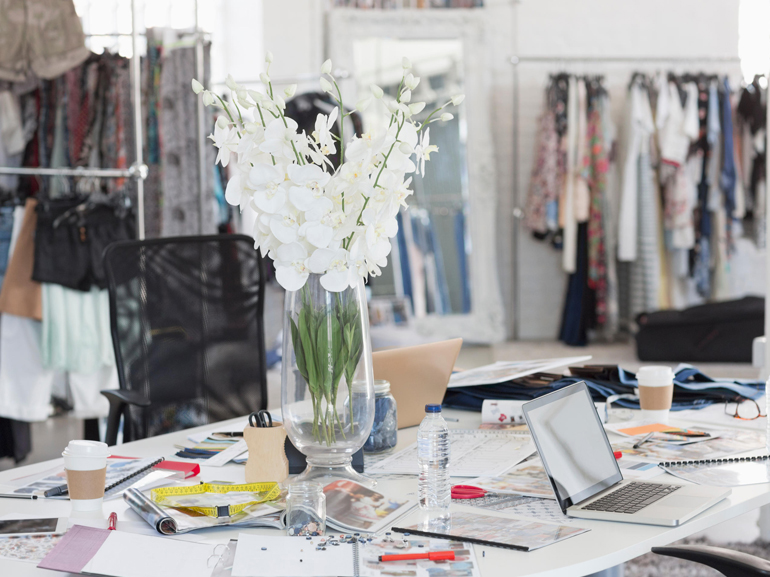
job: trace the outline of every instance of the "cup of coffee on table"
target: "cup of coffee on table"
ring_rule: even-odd
[[[673,381],[674,375],[671,367],[661,366],[642,366],[637,373],[638,389],[643,420],[650,422],[656,422],[668,424],[669,412],[672,406],[673,392]]]
[[[107,458],[110,454],[107,444],[102,442],[81,440],[72,440],[62,454],[64,461],[69,496],[73,511],[92,511],[101,509],[104,497],[105,487]]]

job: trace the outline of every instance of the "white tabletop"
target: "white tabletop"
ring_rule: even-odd
[[[770,503],[770,484],[734,487],[731,496],[680,527],[671,528],[602,521],[579,520],[573,523],[591,531],[533,552],[522,552],[475,545],[478,562],[484,577],[501,576],[574,577],[593,573],[615,566],[650,551],[651,547],[665,545]],[[216,426],[207,426],[156,437],[115,447],[112,452],[121,456],[142,457],[163,456],[173,458],[175,444],[187,444],[186,435],[196,431],[211,431]],[[12,514],[46,517],[69,516],[70,508],[68,501],[0,499],[0,517]],[[242,532],[277,534],[275,530],[261,529],[247,529],[235,530],[223,528],[189,534],[184,537],[214,545],[227,542]],[[244,481],[244,467],[232,464],[221,468],[201,466],[201,480]],[[36,568],[34,564],[0,559],[0,575],[26,576],[52,575],[52,572]],[[403,480],[382,479],[377,488],[385,493],[406,494],[416,498],[417,482],[416,478]],[[48,462],[0,472],[0,491],[4,482],[53,467],[57,461]],[[453,428],[478,428],[481,414],[458,411],[445,411],[445,415],[459,420],[448,424]],[[104,502],[104,515],[116,511],[120,520],[141,521],[122,499]],[[417,427],[399,430],[398,450],[416,441]],[[732,424],[733,419],[719,419],[719,411],[713,411],[713,416],[720,426]],[[668,474],[666,482],[684,483]],[[220,424],[235,423],[244,419],[239,419]],[[755,425],[764,426],[763,419]],[[401,522],[409,523],[408,517]]]

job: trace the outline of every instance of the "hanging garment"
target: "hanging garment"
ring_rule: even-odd
[[[85,39],[79,17],[71,0],[0,0],[0,79],[15,82],[23,81],[30,72],[41,78],[53,78],[82,63],[91,53],[85,46]]]
[[[20,221],[19,235],[13,247],[0,294],[0,312],[38,320],[42,320],[42,300],[40,284],[32,280],[32,275],[34,256],[34,237],[37,219],[36,208],[38,202],[34,199],[28,199],[25,205],[23,219],[14,218],[14,227]]]
[[[569,345],[576,346],[585,346],[588,342],[588,329],[594,326],[594,315],[591,311],[595,311],[594,291],[589,288],[587,283],[588,237],[588,225],[580,222],[577,226],[576,253],[576,271],[569,276],[567,294],[566,294],[559,339]]]
[[[665,108],[665,120],[659,133],[661,157],[663,162],[679,166],[683,164],[687,157],[691,141],[698,137],[698,113],[697,109],[698,97],[698,89],[696,83],[688,83],[685,88],[686,92],[686,99],[684,107],[682,105],[677,84],[669,80]]]
[[[589,151],[588,168],[588,185],[590,189],[590,206],[587,233],[588,254],[587,265],[588,269],[587,278],[587,285],[595,291],[596,308],[595,312],[597,325],[604,325],[607,317],[607,259],[605,229],[604,223],[605,217],[604,213],[608,164],[607,151],[605,147],[601,116],[598,99],[596,97],[589,113],[587,125],[587,147]]]
[[[605,244],[606,273],[607,293],[606,298],[607,304],[606,317],[604,325],[604,335],[607,340],[614,338],[618,332],[620,312],[619,307],[619,288],[618,273],[615,259],[617,242],[617,201],[613,196],[617,183],[614,156],[614,147],[616,136],[616,128],[612,120],[609,96],[604,93],[600,99],[600,110],[604,144],[608,163],[606,177],[606,185],[602,208]]]
[[[632,85],[629,91],[629,110],[626,136],[627,140],[625,157],[623,166],[622,185],[620,204],[618,248],[618,258],[622,261],[636,261],[638,252],[639,195],[640,183],[644,182],[648,187],[649,176],[649,140],[654,128],[649,99],[645,90],[637,79]],[[646,164],[638,162],[643,154],[647,159]],[[644,174],[640,175],[640,166],[645,166]]]
[[[574,199],[574,210],[575,218],[579,224],[588,221],[591,208],[591,196],[588,182],[592,166],[592,160],[590,146],[588,142],[588,96],[585,82],[581,81],[577,83],[578,91],[578,116],[576,150],[575,156],[577,165],[575,172]]]
[[[556,129],[555,114],[547,106],[540,117],[535,158],[532,170],[527,200],[527,207],[525,224],[532,232],[542,236],[552,229],[549,225],[548,206],[558,201],[560,180],[558,176],[559,172],[558,159],[560,153],[559,146],[559,139]]]
[[[189,82],[195,75],[195,47],[183,47],[168,50],[164,53],[160,78],[161,103],[160,132],[163,136],[162,149],[162,181],[163,197],[161,229],[164,236],[178,236],[216,233],[217,227],[213,189],[213,169],[215,162],[215,149],[206,145],[206,157],[203,181],[204,191],[200,190],[198,154],[198,131],[196,122],[192,121],[196,116],[197,99],[189,97]],[[210,43],[204,49],[204,67],[208,76],[210,68]],[[213,126],[212,110],[207,107],[205,117],[207,126]],[[205,77],[202,82],[207,85],[208,81]]]
[[[576,272],[577,262],[577,222],[575,212],[575,190],[577,163],[578,122],[579,109],[578,84],[576,77],[571,76],[569,80],[569,86],[567,110],[567,128],[564,140],[566,144],[566,163],[565,180],[563,196],[559,203],[560,219],[563,230],[563,247],[562,264],[564,271],[570,274]]]

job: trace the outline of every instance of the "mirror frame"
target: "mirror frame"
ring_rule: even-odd
[[[441,338],[460,337],[471,343],[496,343],[506,340],[505,315],[499,283],[497,245],[497,220],[498,202],[490,109],[492,65],[488,26],[483,10],[421,10],[367,11],[351,9],[336,9],[329,12],[327,30],[328,53],[335,66],[348,71],[355,77],[354,41],[374,37],[408,40],[460,39],[463,49],[463,80],[466,98],[462,106],[467,128],[466,145],[470,215],[467,220],[471,242],[471,251],[468,256],[471,291],[471,312],[467,314],[431,315],[413,319],[414,326],[422,336]],[[353,102],[357,101],[355,82],[345,82],[341,87],[344,99]]]

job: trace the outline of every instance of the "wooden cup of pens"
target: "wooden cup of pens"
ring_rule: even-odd
[[[243,437],[248,447],[248,459],[246,464],[245,479],[247,483],[262,482],[283,482],[289,476],[289,464],[285,449],[285,443],[287,435],[283,424],[273,423],[270,413],[264,410],[249,415],[249,425],[244,429]]]

